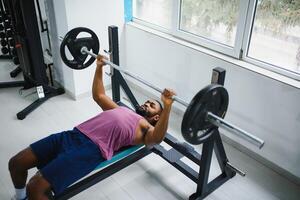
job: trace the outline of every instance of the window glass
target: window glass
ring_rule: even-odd
[[[256,8],[256,12],[253,24],[248,53],[248,57],[250,57],[285,69],[300,74],[300,0],[258,0]]]
[[[224,44],[233,47],[234,45],[236,34],[239,10],[239,0],[181,0],[180,30],[181,30]]]
[[[169,29],[171,29],[172,23],[172,13],[174,0],[133,0],[133,15],[134,17],[147,22],[163,27]]]

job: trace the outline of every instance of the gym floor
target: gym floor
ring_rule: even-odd
[[[33,142],[50,134],[73,128],[76,125],[101,112],[101,110],[93,101],[91,97],[88,97],[75,101],[65,94],[51,99],[45,103],[21,121],[16,118],[16,113],[30,104],[37,96],[28,94],[30,91],[24,91],[21,96],[19,92],[20,88],[9,88],[5,89],[0,89],[0,122],[1,126],[0,153],[0,199],[10,199],[13,193],[13,186],[10,179],[7,165],[9,158]],[[119,200],[130,200],[134,199],[138,200],[177,199],[187,199],[196,189],[196,185],[182,174],[155,154],[151,154],[138,162],[121,171],[74,197],[71,199],[84,199],[95,200],[103,199]],[[230,162],[247,173],[246,177],[235,176],[206,198],[208,200],[285,200],[295,200],[299,199],[300,193],[300,187],[258,162],[234,148],[224,143],[225,149]],[[9,72],[15,68],[13,64],[5,61],[0,61],[0,82],[22,79],[21,75],[14,79],[9,78]],[[182,117],[172,113],[168,132],[181,139],[180,128]],[[214,157],[211,169],[210,179],[215,177],[219,172],[217,161]],[[136,95],[138,100],[141,102],[148,97],[133,91]],[[29,172],[29,177],[37,171],[34,169]],[[201,150],[201,145],[194,148]]]

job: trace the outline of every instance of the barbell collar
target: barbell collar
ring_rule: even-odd
[[[83,46],[81,49],[81,53],[84,54],[88,54],[93,57],[96,58],[97,58],[97,55],[94,53],[90,51],[89,51],[87,47]]]
[[[113,68],[136,80],[144,84],[160,93],[163,93],[163,91],[161,88],[157,87],[138,76],[129,72],[129,71],[123,69],[119,66],[115,64],[108,60],[104,59],[103,58],[104,63],[111,66]],[[81,52],[83,54],[88,54],[93,57],[96,58],[97,58],[97,55],[94,53],[88,50],[87,47],[82,47]],[[173,100],[181,104],[186,107],[189,105],[189,104],[184,101],[176,96],[175,97],[174,95]]]
[[[208,112],[207,115],[207,120],[216,126],[223,128],[230,131],[231,132],[237,134],[238,136],[242,136],[247,140],[257,146],[261,149],[264,145],[265,141],[244,130],[226,121],[220,117],[217,116],[210,112]]]

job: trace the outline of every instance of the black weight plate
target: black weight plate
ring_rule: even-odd
[[[18,57],[13,57],[12,60],[13,58],[13,63],[16,65],[20,64],[19,59]]]
[[[8,44],[6,40],[4,39],[0,40],[1,47],[2,46],[6,46]]]
[[[214,84],[212,84],[207,86],[196,94],[189,105],[184,115],[181,127],[182,135],[186,141],[192,144],[200,144],[209,137],[208,135],[214,127],[214,125],[210,123],[207,119],[207,113],[210,112],[220,117],[224,118],[227,110],[229,99],[227,91],[223,86]]]
[[[67,33],[62,42],[60,47],[60,51],[61,57],[64,63],[69,67],[73,69],[80,70],[85,68],[91,65],[95,60],[95,58],[90,56],[89,60],[87,62],[86,60],[88,56],[87,54],[82,54],[81,51],[82,48],[85,47],[90,51],[91,49],[94,54],[98,54],[100,47],[99,41],[97,35],[91,30],[87,28],[82,27],[78,27],[73,29]],[[73,58],[73,60],[68,59],[66,55],[66,48],[68,48],[68,49],[71,54]],[[89,37],[85,37],[77,38],[77,36],[82,33],[87,33],[92,36]]]
[[[9,30],[6,30],[6,36],[8,37],[12,37],[13,35],[13,31],[11,29],[7,29]]]
[[[7,47],[3,47],[2,46],[1,51],[3,54],[8,54],[9,53],[9,49]]]

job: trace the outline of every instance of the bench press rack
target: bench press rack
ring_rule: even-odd
[[[198,153],[192,146],[185,142],[180,142],[174,137],[167,133],[164,139],[165,144],[166,143],[173,148],[166,150],[161,144],[148,148],[145,146],[134,146],[123,149],[115,154],[111,160],[100,163],[94,172],[69,187],[61,194],[51,197],[52,199],[61,200],[69,199],[70,198],[90,187],[139,160],[152,153],[157,154],[197,184],[197,191],[188,198],[192,200],[196,199],[198,200],[203,199],[231,178],[235,176],[237,172],[242,175],[245,175],[243,173],[231,165],[228,161],[218,128],[217,127],[211,130],[211,134],[203,144],[202,149],[202,154]],[[116,69],[112,69],[111,83],[112,85],[112,99],[119,104],[117,105],[126,106],[121,101],[120,89],[121,87],[128,98],[133,108],[135,108],[139,105],[128,85],[120,72]],[[119,65],[119,52],[118,31],[118,27],[114,26],[108,26],[109,38],[109,49],[110,59],[114,64]],[[221,172],[216,178],[209,182],[208,180],[213,151],[215,152]],[[220,68],[216,68],[213,72],[212,82],[224,85],[225,71]],[[196,171],[181,160],[185,156],[199,166],[199,172]]]

